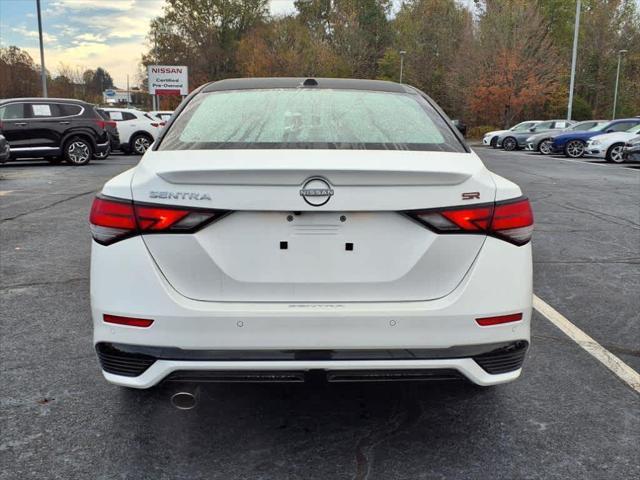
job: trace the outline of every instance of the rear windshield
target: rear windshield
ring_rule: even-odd
[[[160,145],[159,150],[216,149],[255,149],[270,148],[407,150],[465,152],[464,147],[441,116],[420,95],[354,90],[310,89],[264,89],[215,92],[197,95],[187,106],[173,123]]]

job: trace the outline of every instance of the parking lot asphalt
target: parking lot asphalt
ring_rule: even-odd
[[[102,379],[91,343],[88,278],[90,242],[86,220],[93,195],[107,179],[135,164],[136,157],[113,156],[85,167],[54,166],[41,162],[0,166],[0,279],[2,331],[0,337],[0,479],[246,479],[627,479],[640,477],[640,396],[541,315],[534,313],[532,344],[522,377],[516,382],[483,390],[463,382],[428,383],[252,385],[214,384],[201,386],[199,407],[183,412],[170,407],[171,383],[146,391],[133,391],[109,385]],[[532,200],[536,219],[534,242],[534,292],[635,370],[640,370],[640,171],[624,166],[595,165],[524,154],[481,149],[476,149],[490,169],[518,183]]]

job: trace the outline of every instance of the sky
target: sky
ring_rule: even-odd
[[[125,88],[128,74],[132,86],[136,84],[141,55],[147,49],[145,37],[151,19],[162,14],[163,0],[41,0],[45,53],[45,66],[55,76],[60,63],[74,67],[91,68],[104,67],[112,76],[117,87]],[[16,45],[30,54],[36,63],[40,64],[36,6],[36,0],[0,0],[0,46]],[[293,0],[270,0],[271,13],[275,15],[294,11]]]

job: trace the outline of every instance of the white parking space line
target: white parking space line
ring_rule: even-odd
[[[616,356],[603,347],[556,310],[534,294],[533,297],[533,307],[546,318],[581,347],[594,357],[637,392],[640,393],[640,374],[634,370]]]

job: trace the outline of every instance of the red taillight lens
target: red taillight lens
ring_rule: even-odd
[[[168,207],[157,205],[141,205],[127,200],[115,199],[103,197],[95,197],[90,214],[91,233],[94,239],[99,243],[105,245],[139,234],[162,233],[187,233],[192,232],[205,225],[224,216],[228,212],[219,210],[196,210]]]
[[[108,123],[104,120],[100,118],[98,118],[95,120],[98,127],[98,128],[103,129],[105,129],[107,124]]]
[[[522,199],[512,202],[496,204],[491,225],[491,232],[496,235],[517,245],[523,245],[530,241],[533,231],[533,213],[528,199]]]
[[[498,237],[517,245],[523,245],[530,241],[533,230],[533,216],[529,201],[525,198],[519,198],[514,200],[492,204],[485,204],[462,208],[457,207],[449,208],[407,212],[408,215],[439,233],[479,233]]]
[[[189,214],[189,210],[184,210],[170,209],[159,207],[135,206],[134,209],[136,214],[138,225],[142,231],[160,231],[171,227]]]
[[[136,233],[136,220],[132,202],[122,201],[115,201],[98,197],[93,202],[90,214],[90,225],[93,238],[98,242],[105,245],[130,236]]]
[[[486,231],[490,224],[493,211],[493,206],[479,208],[454,210],[446,211],[441,212],[441,215],[461,229],[467,231]]]
[[[151,326],[154,320],[119,316],[114,315],[104,314],[103,317],[103,322],[107,323],[137,327],[141,327],[145,328]]]
[[[150,124],[154,127],[161,127],[165,126],[166,122],[153,122]]]
[[[523,314],[521,313],[512,314],[499,316],[480,318],[476,319],[476,322],[481,326],[489,326],[496,325],[518,321],[522,320]]]

